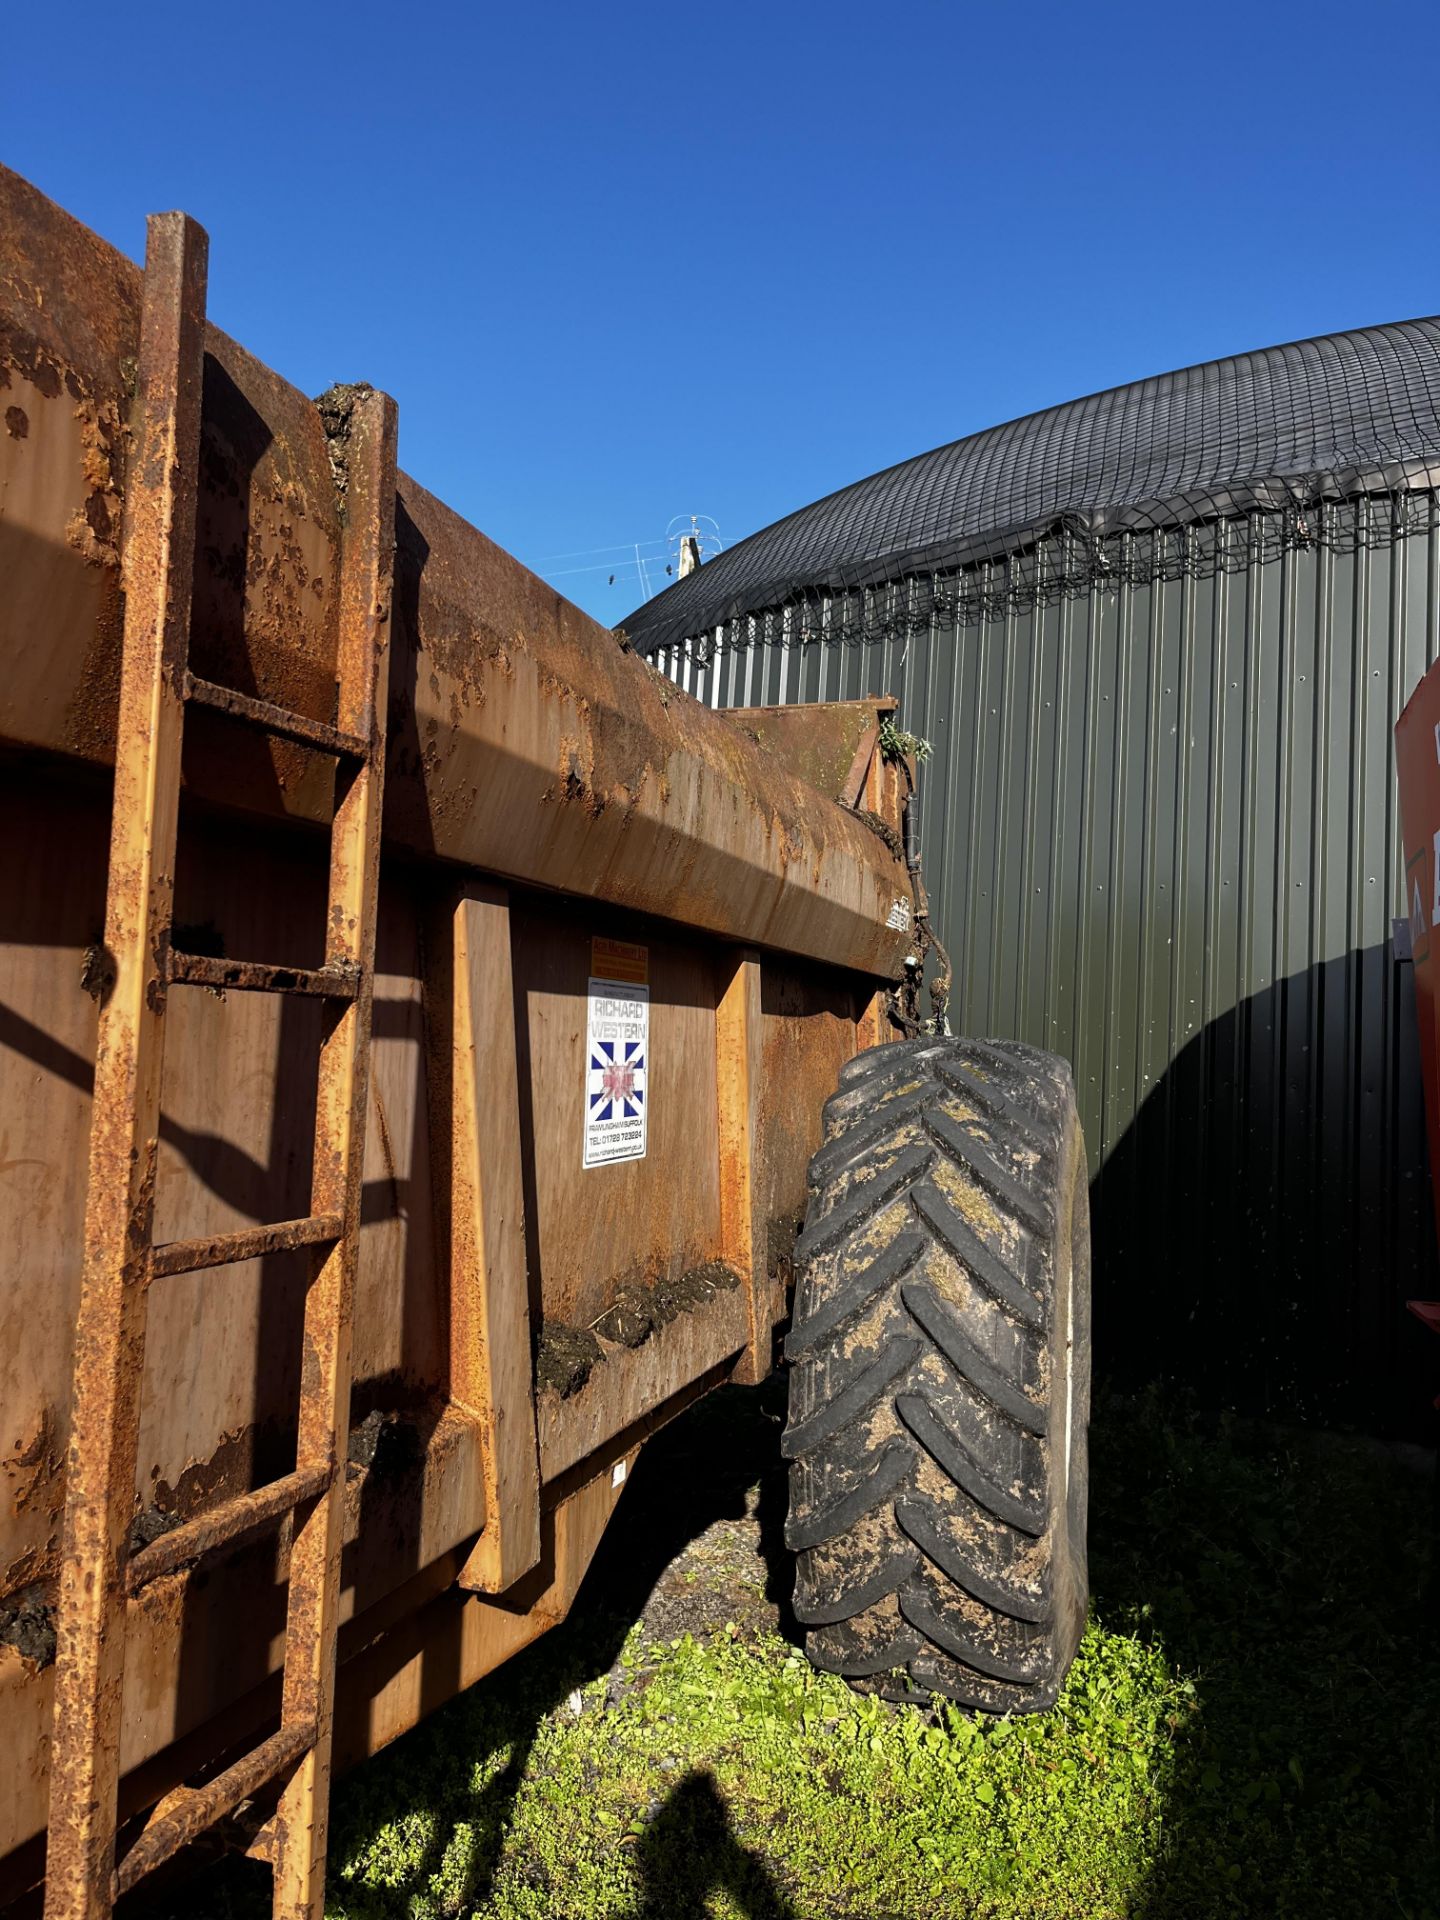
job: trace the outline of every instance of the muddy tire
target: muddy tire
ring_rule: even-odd
[[[1070,1071],[1063,1059],[1017,1043],[928,1038],[875,1048],[848,1063],[825,1111],[824,1143],[810,1163],[811,1206],[795,1253],[799,1278],[786,1355],[792,1363],[784,1451],[791,1464],[787,1541],[798,1555],[795,1607],[813,1664],[894,1698],[937,1693],[989,1713],[1042,1711],[1054,1704],[1085,1622],[1090,1260],[1087,1167]]]

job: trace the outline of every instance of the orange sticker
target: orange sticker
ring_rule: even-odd
[[[641,945],[596,936],[592,941],[591,974],[599,979],[639,985],[648,984],[648,948]]]

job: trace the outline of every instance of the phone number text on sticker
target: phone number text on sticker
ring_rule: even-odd
[[[587,1169],[642,1158],[646,1154],[648,1113],[649,989],[644,985],[590,977],[588,987],[583,1167]]]

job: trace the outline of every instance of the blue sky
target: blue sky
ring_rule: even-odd
[[[630,544],[659,557],[673,515],[713,515],[726,544],[848,481],[977,428],[1136,376],[1288,338],[1440,310],[1440,12],[1412,4],[1080,5],[801,4],[456,6],[142,4],[130,13],[81,1],[50,17],[44,57],[27,55],[0,117],[0,158],[136,258],[147,211],[182,205],[211,231],[211,317],[306,391],[365,377],[397,396],[405,468],[582,605],[613,623],[641,598]]]

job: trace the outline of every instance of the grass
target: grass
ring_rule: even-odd
[[[1063,1718],[985,1726],[952,1712],[937,1722],[912,1710],[897,1714],[810,1670],[801,1656],[774,1635],[747,1643],[724,1632],[702,1642],[688,1636],[660,1648],[626,1647],[638,1689],[608,1708],[604,1678],[582,1693],[581,1710],[549,1720],[531,1748],[503,1836],[487,1816],[487,1795],[514,1755],[503,1722],[480,1712],[429,1774],[423,1800],[398,1817],[383,1788],[378,1802],[358,1793],[343,1822],[334,1911],[347,1920],[478,1912],[515,1916],[705,1913],[775,1915],[790,1912],[875,1916],[957,1911],[1103,1913],[1137,1889],[1147,1863],[1126,1844],[1154,1790],[1148,1774],[1161,1723],[1186,1701],[1157,1656],[1134,1641],[1091,1636]]]
[[[331,1920],[567,1919],[926,1920],[928,1916],[1161,1920],[1244,1915],[1440,1919],[1440,1631],[1430,1591],[1431,1518],[1427,1480],[1379,1449],[1199,1419],[1146,1400],[1102,1407],[1093,1435],[1092,1620],[1059,1706],[1043,1718],[997,1723],[944,1710],[889,1709],[810,1669],[783,1630],[786,1563],[775,1542],[784,1498],[764,1396],[731,1393],[703,1405],[652,1445],[571,1621],[338,1787],[332,1838]],[[759,1481],[760,1580],[724,1550],[725,1525],[673,1567],[675,1549],[720,1515],[741,1530],[744,1482]],[[664,1566],[665,1606],[640,1609]]]

